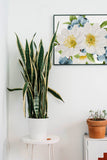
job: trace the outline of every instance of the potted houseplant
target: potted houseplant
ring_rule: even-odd
[[[90,111],[90,116],[87,121],[89,132],[89,137],[92,138],[104,138],[105,136],[107,122],[106,118],[107,114],[106,110],[101,111],[97,111],[95,112],[91,110]]]
[[[23,48],[17,34],[16,33],[17,45],[19,50],[20,56],[21,54],[21,59],[19,59],[19,62],[22,68],[22,72],[21,73],[23,77],[24,81],[24,85],[23,88],[21,88],[7,89],[10,91],[22,90],[23,92],[23,107],[25,118],[26,116],[26,98],[27,96],[28,108],[28,118],[29,134],[31,138],[37,139],[41,139],[45,137],[46,137],[47,131],[48,111],[48,107],[47,92],[49,92],[54,96],[62,101],[64,101],[63,100],[59,94],[55,91],[52,89],[48,87],[48,84],[49,72],[51,68],[51,64],[52,52],[56,36],[56,34],[57,30],[56,30],[51,41],[48,52],[47,51],[45,55],[44,53],[44,49],[42,39],[39,44],[39,49],[38,49],[34,40],[35,34],[29,44],[27,40],[26,39],[25,50]]]

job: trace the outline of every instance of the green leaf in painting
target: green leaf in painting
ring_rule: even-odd
[[[86,54],[88,59],[92,62],[95,62],[93,55],[89,53]]]
[[[70,59],[73,60],[73,58],[74,57],[70,56]]]
[[[60,44],[57,40],[57,36],[54,42],[54,47],[56,45],[60,45]]]
[[[75,16],[70,16],[69,19],[71,23],[72,21],[77,19],[77,17]]]
[[[62,50],[57,51],[61,54],[62,54]]]
[[[84,26],[80,23],[79,22],[80,27],[82,27]]]
[[[107,32],[107,28],[103,28],[106,30]]]
[[[59,45],[55,42],[54,45],[55,46]]]
[[[57,41],[57,37],[55,40],[56,43],[60,43]]]
[[[80,56],[81,55],[77,54],[73,56],[76,58],[80,58]]]
[[[62,24],[66,24],[70,25],[72,23],[70,22],[65,22]]]
[[[106,26],[107,26],[107,21],[105,21],[99,26],[102,28]]]

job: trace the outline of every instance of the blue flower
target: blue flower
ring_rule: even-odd
[[[66,57],[62,57],[64,58],[60,58],[59,63],[60,64],[72,64],[74,62],[72,60]]]
[[[68,30],[70,30],[75,26],[73,25],[78,25],[78,27],[84,26],[85,23],[90,21],[86,18],[82,16],[78,16],[78,19],[76,19],[72,20],[72,21],[70,25],[68,25]]]
[[[67,59],[66,65],[67,64],[73,64],[73,61],[71,59]]]
[[[107,40],[107,35],[105,37]]]
[[[90,21],[87,20],[87,18],[82,18],[80,22],[82,26],[83,25],[84,27],[84,23],[85,24]]]
[[[107,46],[106,46],[104,48],[107,52]]]
[[[67,26],[68,30],[70,30],[74,27],[72,26],[79,24],[77,20],[73,20],[69,26],[68,24],[68,28]]]
[[[97,56],[97,60],[101,62],[105,61],[105,54],[101,55],[99,55]]]
[[[79,24],[78,20],[72,20],[71,25],[74,26],[74,25]]]
[[[79,50],[83,53],[86,53],[86,50],[84,49]]]
[[[78,26],[79,27],[81,27],[79,23]]]
[[[84,16],[80,16],[78,17],[78,21],[83,27],[85,23],[86,25],[86,23],[90,21],[88,19],[83,17]]]
[[[67,29],[68,27],[68,30],[70,30],[74,27],[72,25],[68,25]]]
[[[106,65],[107,63],[107,46],[105,46],[104,49],[105,49],[105,53],[104,54],[100,56],[98,54],[97,59],[98,61],[103,62],[104,61]]]
[[[105,62],[106,65],[107,63],[107,52],[105,52],[105,54],[99,56],[98,54],[97,59],[97,60],[101,62]]]
[[[84,17],[82,16],[78,16],[78,22],[80,23],[82,18]]]
[[[105,54],[107,58],[107,46],[105,46],[104,48],[105,50]]]
[[[105,64],[107,64],[107,53],[104,54],[105,58]]]
[[[107,57],[107,50],[105,53],[105,57]]]
[[[68,24],[68,28],[67,26],[68,30],[71,30],[75,25],[79,25],[77,26],[80,27],[84,26],[85,22],[86,23],[90,21],[86,18],[82,16],[78,16],[78,19],[76,19],[72,20],[71,24],[69,26]]]

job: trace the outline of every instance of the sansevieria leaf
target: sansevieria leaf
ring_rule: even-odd
[[[53,36],[49,47],[48,52],[44,53],[44,49],[42,39],[39,44],[39,50],[34,40],[35,34],[29,44],[27,40],[26,41],[25,47],[24,50],[16,33],[17,43],[17,44],[21,57],[21,59],[19,59],[19,63],[22,68],[21,73],[24,80],[24,87],[22,88],[14,88],[12,89],[8,88],[9,91],[18,91],[22,90],[23,92],[23,106],[24,116],[26,116],[26,111],[29,111],[28,112],[28,117],[31,118],[47,118],[48,116],[48,105],[47,92],[49,91],[53,96],[62,101],[63,101],[62,97],[57,92],[50,88],[48,88],[48,84],[49,72],[51,68],[52,60],[52,53],[54,45],[54,41],[55,42],[58,44],[59,44],[56,38],[57,33],[59,22],[56,29],[56,31]],[[28,109],[26,110],[26,99],[28,103]],[[93,58],[89,55],[87,56],[91,59]],[[71,17],[74,18],[75,20],[75,17]]]
[[[64,102],[62,98],[59,93],[58,93],[54,90],[48,87],[48,91],[54,96],[58,99],[59,99]]]
[[[22,59],[25,65],[25,54],[20,41],[18,35],[16,34],[17,41],[17,45]]]
[[[33,61],[34,52],[33,54],[34,51],[33,50],[33,39],[30,44],[30,56]]]
[[[10,90],[11,92],[14,91],[19,91],[24,89],[20,88],[12,88],[14,89],[7,88],[9,92]]]
[[[36,35],[36,32],[33,36],[33,37],[30,44],[30,55],[32,60],[33,60],[34,54],[33,45],[35,42],[33,40]],[[35,43],[35,45],[36,45],[36,44]]]
[[[37,119],[38,117],[39,105],[39,97],[37,89],[37,86],[35,86],[34,91],[34,100],[33,98],[34,105],[34,109]]]
[[[23,108],[25,118],[26,116],[26,105],[25,107],[26,99],[26,95],[29,83],[28,85],[28,83],[27,81],[24,85],[23,90]]]
[[[24,73],[25,71],[24,66],[21,60],[19,58],[19,62],[23,70]]]
[[[57,25],[56,32],[55,32],[51,41],[50,46],[48,52],[47,66],[46,69],[46,88],[48,84],[48,79],[50,67],[51,64],[52,52],[54,45],[54,44],[56,37],[57,32],[59,24],[59,22]]]
[[[26,117],[26,94],[25,92],[23,99],[23,107],[24,117]]]
[[[41,70],[42,65],[44,57],[44,50],[42,40],[41,40],[39,45],[39,49],[38,62],[38,69]]]
[[[26,67],[30,81],[31,81],[31,65],[30,58],[30,54],[28,42],[26,39],[25,53],[26,59]]]
[[[23,90],[23,98],[28,88],[29,84],[27,81],[24,85]]]

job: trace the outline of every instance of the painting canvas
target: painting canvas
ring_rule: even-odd
[[[55,42],[54,53],[54,59],[53,57],[54,64],[59,65],[75,65],[82,64],[91,65],[100,64],[106,65],[107,63],[107,15],[81,15],[77,14],[79,15],[54,15],[53,17],[54,29],[54,33],[59,22],[59,25]]]

